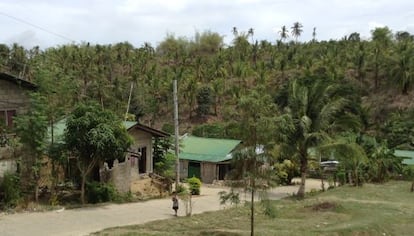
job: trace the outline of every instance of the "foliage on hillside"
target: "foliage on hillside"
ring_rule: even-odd
[[[183,130],[192,129],[192,124],[206,121],[205,116],[209,116],[207,121],[226,121],[225,113],[233,109],[241,97],[248,94],[258,86],[266,87],[265,91],[259,91],[278,99],[281,89],[290,79],[311,77],[328,78],[339,84],[348,84],[354,87],[350,92],[362,97],[368,113],[367,129],[374,130],[386,120],[390,111],[412,108],[412,84],[414,80],[414,43],[413,36],[406,32],[393,33],[388,27],[374,29],[370,40],[362,40],[358,33],[353,33],[339,40],[319,41],[315,38],[309,42],[299,42],[302,25],[298,21],[292,29],[292,41],[287,41],[289,31],[285,29],[275,43],[264,40],[253,41],[254,31],[242,32],[234,28],[234,39],[231,45],[224,45],[222,36],[210,31],[196,34],[195,39],[190,39],[168,35],[156,48],[147,43],[138,48],[126,42],[109,45],[93,45],[88,43],[65,45],[41,50],[37,47],[30,49],[25,49],[16,44],[9,46],[0,44],[0,64],[3,70],[42,84],[55,84],[44,93],[53,90],[66,100],[66,109],[70,109],[75,103],[86,100],[97,100],[102,107],[115,111],[120,117],[125,111],[131,82],[134,86],[132,97],[131,110],[142,122],[159,126],[163,123],[171,121],[172,103],[172,79],[178,79],[180,116]]]
[[[38,96],[43,100],[42,119],[51,125],[62,117],[77,111],[76,106],[90,101],[95,104],[87,113],[99,112],[90,119],[110,118],[110,124],[124,118],[127,110],[139,121],[148,125],[172,130],[172,80],[178,80],[178,95],[181,133],[188,132],[207,137],[239,139],[253,150],[262,145],[267,158],[266,162],[286,172],[284,179],[290,179],[294,173],[300,173],[302,177],[301,191],[297,195],[304,196],[305,178],[317,157],[308,150],[315,150],[328,156],[333,155],[341,162],[340,171],[343,177],[348,174],[348,182],[360,185],[367,181],[383,182],[401,173],[400,160],[393,156],[393,148],[414,149],[414,132],[413,128],[414,108],[414,36],[406,32],[393,32],[387,27],[373,29],[370,40],[363,39],[355,32],[338,40],[318,41],[314,32],[312,41],[301,42],[302,24],[295,21],[290,33],[284,25],[279,33],[281,37],[273,42],[262,40],[254,40],[254,29],[249,29],[246,33],[233,28],[234,39],[230,45],[223,44],[223,36],[210,31],[198,33],[191,39],[169,35],[156,47],[146,43],[140,47],[135,47],[127,42],[110,45],[93,45],[89,43],[63,45],[42,50],[38,47],[26,49],[17,44],[9,45],[0,44],[0,71],[20,76],[39,85]],[[126,134],[112,129],[115,125],[105,125],[95,132],[94,147],[106,147],[96,153],[101,157],[109,153],[120,157],[129,145]],[[168,149],[168,144],[157,143],[155,153],[156,172],[171,177],[172,156],[164,155]],[[90,169],[99,161],[87,153],[83,156],[86,161],[83,170],[83,187]],[[83,139],[87,135],[75,133],[79,126],[78,122],[72,124],[73,132],[66,133],[66,141]],[[288,159],[292,165],[288,168],[279,165]],[[35,150],[42,146],[30,145]],[[23,131],[30,132],[25,124]],[[293,39],[288,42],[289,32]],[[22,143],[25,136],[20,133]],[[68,123],[70,128],[72,115]]]

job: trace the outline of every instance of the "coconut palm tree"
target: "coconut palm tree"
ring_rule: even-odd
[[[298,36],[299,38],[302,32],[303,32],[302,27],[303,29],[303,25],[299,22],[295,22],[291,28],[291,33],[294,38],[295,38],[295,42],[297,42]]]
[[[338,85],[331,84],[329,81],[318,79],[299,80],[297,79],[291,82],[288,88],[287,95],[287,105],[280,107],[287,112],[283,115],[279,116],[276,135],[277,141],[281,148],[281,155],[298,160],[300,164],[301,184],[297,194],[299,198],[303,198],[305,191],[305,185],[307,173],[309,156],[309,149],[317,147],[326,140],[334,133],[347,127],[357,128],[359,123],[357,116],[351,115],[352,112],[346,112],[350,107],[350,101],[340,92],[342,88]]]
[[[289,37],[288,32],[288,31],[285,25],[284,25],[280,28],[282,29],[278,32],[280,36],[280,40],[283,41],[284,41]]]
[[[254,29],[253,28],[249,28],[249,29],[247,34],[251,37],[251,42],[253,45],[254,41],[253,37],[254,35]]]
[[[371,55],[372,59],[372,64],[374,74],[375,88],[378,88],[380,84],[380,79],[381,73],[384,67],[384,64],[386,64],[385,58],[387,57],[388,49],[388,48],[392,42],[392,34],[391,30],[387,27],[383,27],[381,28],[377,28],[371,31],[372,37],[373,46]]]
[[[238,31],[237,27],[234,26],[232,29],[232,32],[235,38],[236,37],[238,36]]]
[[[312,37],[312,42],[316,42],[316,27],[313,28]]]
[[[407,95],[410,88],[414,82],[414,60],[412,56],[414,52],[414,44],[406,40],[398,41],[396,46],[395,51],[391,57],[390,63],[388,64],[389,68],[388,72],[390,73],[390,77],[396,82],[400,85],[402,94]]]

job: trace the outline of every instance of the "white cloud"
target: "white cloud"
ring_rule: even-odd
[[[117,10],[121,12],[122,13],[141,13],[146,14],[150,12],[154,12],[152,13],[163,11],[179,12],[185,9],[192,2],[189,0],[176,0],[172,1],[156,0],[149,1],[135,0],[125,0],[121,5],[117,7]]]
[[[284,24],[289,30],[293,22],[299,21],[304,25],[301,40],[311,40],[313,27],[317,27],[317,38],[321,40],[338,39],[353,32],[358,32],[363,36],[368,37],[372,29],[379,26],[387,26],[394,31],[406,30],[414,34],[414,2],[406,0],[350,0],[346,1],[338,0],[232,0],[154,0],[150,1],[142,0],[79,0],[65,1],[43,0],[34,1],[24,0],[2,0],[0,3],[0,26],[3,32],[0,36],[0,43],[11,43],[16,40],[30,46],[33,41],[44,47],[71,42],[55,34],[62,35],[77,42],[86,41],[103,44],[124,41],[128,41],[136,46],[140,46],[145,42],[150,42],[154,46],[165,38],[167,32],[173,33],[177,36],[193,37],[196,31],[211,30],[225,36],[225,41],[230,42],[232,38],[231,30],[235,25],[241,32],[253,28],[255,32],[254,38],[258,40],[268,40],[273,42],[278,37],[277,32]],[[5,13],[9,15],[29,22],[56,34],[49,33],[40,29],[3,15],[1,13]],[[34,34],[27,34],[31,30]]]
[[[18,33],[10,37],[7,41],[12,42],[14,42],[20,45],[25,45],[30,48],[31,48],[42,43],[37,37],[35,32],[32,30],[26,30],[26,31]]]

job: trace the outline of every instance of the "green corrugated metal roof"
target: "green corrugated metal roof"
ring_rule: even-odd
[[[132,127],[138,123],[134,121],[125,121],[123,122],[125,127],[127,130],[131,128]]]
[[[404,159],[402,163],[408,165],[414,165],[414,151],[406,150],[395,150],[394,153],[395,156],[399,157],[403,157]]]
[[[182,140],[182,147],[179,155],[180,159],[184,159],[188,160],[204,162],[219,162],[229,160],[231,159],[231,155],[227,155],[240,144],[240,140],[225,139],[207,138],[191,136],[185,136]]]
[[[54,142],[61,142],[63,139],[64,130],[66,129],[66,118],[63,119],[59,121],[54,124],[53,129]],[[48,131],[49,141],[51,141],[51,127],[48,127]]]

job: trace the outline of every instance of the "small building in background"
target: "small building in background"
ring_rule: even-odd
[[[223,180],[226,175],[230,170],[232,157],[231,153],[238,148],[241,143],[241,140],[209,138],[199,137],[189,135],[185,135],[181,138],[179,155],[180,163],[180,176],[182,179],[194,177],[200,178],[203,183],[212,183],[216,180]]]
[[[394,156],[403,158],[402,164],[404,165],[411,166],[414,168],[414,150],[395,150],[394,152]]]

